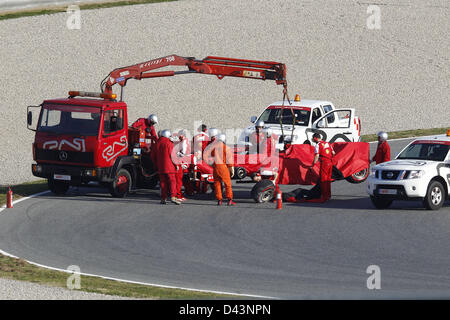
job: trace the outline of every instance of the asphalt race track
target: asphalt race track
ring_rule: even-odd
[[[202,199],[190,200],[181,206],[159,204],[157,190],[141,191],[125,199],[113,199],[107,194],[95,189],[71,189],[70,195],[59,197],[48,194],[17,203],[13,209],[3,210],[0,215],[0,249],[25,259],[49,266],[65,269],[70,265],[79,265],[81,272],[155,284],[282,298],[450,298],[450,286],[450,207],[448,201],[442,210],[434,212],[423,209],[420,202],[395,202],[390,210],[375,210],[365,192],[366,183],[356,185],[341,181],[332,184],[332,200],[325,204],[283,204],[283,211],[276,211],[273,204],[256,205],[249,197],[250,184],[235,185],[236,207],[216,207],[216,202],[208,194]],[[371,265],[378,265],[381,270],[381,290],[368,290],[366,268]],[[394,155],[409,142],[408,140],[390,141]],[[371,143],[371,155],[376,145]],[[294,186],[287,186],[283,190],[291,190]]]

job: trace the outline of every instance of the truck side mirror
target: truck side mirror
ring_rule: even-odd
[[[28,126],[31,126],[32,124],[32,112],[30,111],[28,111],[27,116],[27,122]]]
[[[33,115],[31,109],[34,108],[41,108],[41,106],[28,106],[27,109],[27,129],[31,130],[32,131],[36,131],[36,129],[31,127],[33,124]]]
[[[257,117],[255,116],[251,116],[250,121],[251,123],[255,123],[257,119]]]

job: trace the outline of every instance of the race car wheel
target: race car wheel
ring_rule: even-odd
[[[114,181],[109,184],[109,190],[112,196],[118,198],[122,198],[126,196],[129,192],[132,184],[132,179],[130,174],[127,169],[121,168],[117,173]]]
[[[445,201],[445,189],[440,181],[432,181],[431,182],[428,188],[427,193],[423,201],[423,203],[424,207],[430,210],[436,210],[440,209]]]
[[[374,206],[378,209],[386,209],[391,205],[393,201],[392,200],[382,199],[377,197],[371,196],[370,197],[370,198]]]
[[[52,179],[48,179],[48,187],[52,193],[56,194],[57,195],[61,195],[65,194],[68,190],[70,186],[69,183]]]
[[[368,178],[369,174],[369,168],[367,168],[357,172],[350,176],[346,178],[347,181],[355,184],[363,182]]]
[[[235,169],[235,173],[233,177],[235,179],[243,179],[247,176],[247,172],[245,168],[241,167],[236,167]]]
[[[256,203],[263,203],[271,201],[274,197],[275,193],[275,187],[272,181],[270,180],[264,179],[255,184],[251,191],[251,196]]]

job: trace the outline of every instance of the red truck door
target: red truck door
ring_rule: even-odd
[[[99,146],[98,161],[101,167],[111,167],[114,163],[117,157],[128,154],[128,132],[126,114],[124,108],[120,108],[119,107],[105,110],[102,117],[100,140]]]

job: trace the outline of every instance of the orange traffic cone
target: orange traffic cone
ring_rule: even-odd
[[[7,204],[7,208],[12,208],[13,206],[13,193],[10,187],[9,187],[8,191],[6,195],[7,199],[6,200]]]
[[[282,193],[278,186],[276,188],[276,209],[278,210],[282,209]]]

